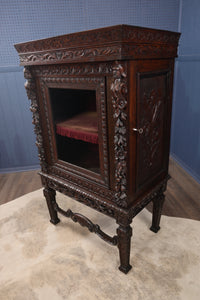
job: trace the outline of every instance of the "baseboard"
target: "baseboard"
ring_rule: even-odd
[[[195,172],[186,164],[174,154],[172,153],[171,152],[170,157],[173,160],[183,169],[196,181],[200,184],[200,176]]]
[[[0,174],[7,173],[12,173],[19,172],[28,171],[40,169],[40,165],[32,165],[30,166],[20,167],[4,168],[0,168]]]

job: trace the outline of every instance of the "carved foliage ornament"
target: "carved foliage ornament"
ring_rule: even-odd
[[[126,129],[127,115],[127,75],[125,70],[126,66],[124,63],[124,65],[116,63],[116,65],[113,69],[113,74],[114,80],[111,85],[112,97],[112,101],[114,112],[113,117],[115,121],[114,143],[115,163],[115,201],[119,206],[126,207],[127,205],[127,196],[126,192],[127,188],[127,167],[126,163],[127,153],[127,133]]]
[[[63,181],[51,176],[41,172],[39,174],[41,175],[46,186],[66,195],[75,199],[79,202],[84,204],[100,212],[113,218],[117,218],[117,215],[121,213],[124,217],[124,211],[118,209],[112,204],[104,200],[100,200],[98,196],[89,192],[84,191],[79,187],[67,182],[63,183]]]
[[[122,25],[112,27],[110,27],[99,30],[95,30],[59,36],[15,45],[20,57],[21,63],[22,65],[31,64],[29,65],[48,63],[54,63],[60,61],[81,61],[85,59],[93,61],[100,58],[107,57],[107,60],[120,59],[122,54],[129,57],[131,55],[139,57],[142,55],[151,56],[160,55],[164,55],[165,57],[176,56],[176,48],[179,38],[179,34],[165,31],[160,31],[144,28]],[[127,42],[133,44],[129,46]]]
[[[24,76],[27,80],[25,84],[25,88],[27,93],[28,98],[31,100],[31,104],[30,109],[32,113],[32,122],[34,125],[34,131],[36,135],[36,145],[38,148],[38,156],[40,160],[41,164],[41,167],[43,171],[47,171],[47,165],[45,160],[45,156],[43,142],[42,134],[40,124],[39,117],[39,113],[37,101],[36,92],[36,87],[35,82],[30,71],[28,67],[25,67],[24,70]]]
[[[113,28],[111,27],[83,32],[75,33],[49,38],[42,40],[34,41],[30,43],[24,43],[16,45],[16,47],[19,53],[32,52],[51,49],[64,49],[67,47],[76,47],[80,45],[90,45],[94,43],[97,45],[99,44],[104,45],[109,41],[116,42],[121,41],[123,42],[128,40],[137,43],[152,43],[156,42],[163,43],[178,43],[179,35],[175,33],[164,31],[150,30],[146,28],[135,27],[124,25],[120,25]]]
[[[48,63],[59,61],[67,61],[78,60],[82,60],[83,57],[88,59],[91,58],[109,56],[107,57],[119,55],[121,52],[121,47],[115,46],[111,47],[104,47],[88,49],[82,49],[78,50],[74,49],[70,50],[54,50],[46,52],[37,53],[29,54],[31,53],[25,54],[27,53],[20,54],[20,60],[21,64],[32,63],[37,63],[50,62]]]
[[[92,62],[94,63],[78,64],[55,65],[47,66],[46,65],[40,66],[33,66],[32,68],[34,75],[41,77],[51,76],[60,75],[58,76],[67,75],[71,75],[69,76],[78,75],[96,75],[100,76],[99,75],[103,76],[104,75],[111,74],[112,72],[112,68],[113,64],[112,62],[108,62],[104,63],[104,62],[100,63],[96,63]]]
[[[133,56],[140,58],[149,57],[150,54],[152,58],[153,57],[157,57],[159,55],[161,55],[165,57],[172,57],[176,56],[176,50],[173,45],[168,45],[165,47],[161,47],[161,45],[159,44],[143,44],[139,45],[133,44],[127,44],[129,45],[124,45],[123,51],[125,51],[123,52],[128,54],[126,55]]]

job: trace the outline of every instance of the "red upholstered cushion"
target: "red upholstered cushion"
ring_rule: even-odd
[[[80,140],[87,142],[98,144],[98,124],[97,113],[95,112],[85,112],[83,113],[75,116],[62,122],[56,124],[56,130],[57,134]]]

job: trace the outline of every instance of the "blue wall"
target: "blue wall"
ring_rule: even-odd
[[[1,20],[0,31],[0,86],[1,90],[0,97],[0,173],[11,170],[28,169],[38,164],[37,151],[34,140],[33,128],[31,122],[31,115],[28,108],[30,104],[27,99],[24,88],[24,82],[22,70],[19,66],[19,62],[17,54],[12,44],[20,42],[62,34],[118,24],[127,24],[178,31],[179,9],[180,0],[81,0],[36,0],[32,1],[24,0],[0,0],[0,16]],[[174,149],[175,143],[172,144]]]
[[[174,103],[173,110],[172,136],[171,143],[171,154],[196,180],[200,182],[200,0],[184,0],[180,2],[180,21],[179,28],[182,34],[181,36],[179,48],[179,55],[176,63],[175,76]]]
[[[34,165],[38,164],[38,160],[36,148],[34,144],[35,138],[33,132],[33,128],[31,120],[31,114],[29,110],[29,101],[27,100],[24,87],[23,68],[17,67],[2,67],[0,70],[0,137],[0,166],[2,171],[6,170],[7,171],[20,168],[18,169],[34,168],[30,165]]]

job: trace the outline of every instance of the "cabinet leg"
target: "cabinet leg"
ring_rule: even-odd
[[[161,214],[163,205],[165,198],[164,194],[163,193],[157,196],[153,201],[153,206],[152,223],[152,227],[151,225],[150,230],[156,233],[159,231],[160,227],[159,225],[160,223]]]
[[[54,208],[54,203],[56,202],[55,197],[56,193],[53,189],[49,188],[44,188],[43,192],[46,199],[47,205],[49,211],[50,217],[50,222],[54,224],[55,225],[60,222],[60,219],[58,217],[57,212]]]
[[[130,245],[132,233],[132,228],[129,226],[131,225],[125,226],[120,225],[117,229],[118,240],[118,244],[120,259],[120,265],[119,270],[126,274],[128,273],[128,271],[133,267],[129,264],[130,256]]]

